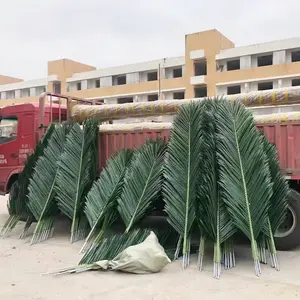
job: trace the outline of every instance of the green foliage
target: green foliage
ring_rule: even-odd
[[[44,151],[43,155],[38,158],[34,169],[34,173],[30,179],[30,184],[28,188],[29,192],[28,197],[28,207],[37,221],[37,223],[31,243],[35,243],[43,241],[52,236],[54,225],[54,220],[58,211],[57,206],[54,200],[56,195],[55,188],[59,160],[63,149],[65,138],[65,129],[62,125],[57,125],[48,142],[48,144]]]
[[[270,178],[270,174],[264,150],[262,137],[257,132],[251,112],[245,109],[243,105],[236,103],[223,102],[218,108],[216,120],[217,128],[217,152],[219,167],[220,184],[222,189],[222,196],[227,207],[231,218],[234,225],[246,235],[251,242],[252,254],[255,264],[256,275],[260,274],[259,256],[257,246],[257,238],[261,233],[267,219],[267,215],[269,208],[269,202],[272,192],[272,186]]]
[[[151,141],[146,141],[143,146],[135,151],[133,155],[132,160],[127,170],[124,181],[124,186],[123,191],[118,201],[118,211],[126,227],[125,233],[128,233],[149,211],[153,206],[154,201],[156,200],[160,193],[162,184],[162,174],[164,157],[166,149],[166,145],[163,140]]]
[[[107,238],[105,238],[101,244],[95,245],[90,249],[90,251],[85,254],[79,263],[80,264],[91,264],[98,261],[103,260],[111,260],[128,247],[143,242],[148,235],[150,234],[150,230],[146,229],[139,229],[133,230],[131,232],[123,234],[117,234]]]
[[[57,184],[56,188],[57,194],[58,206],[61,211],[72,220],[71,237],[71,242],[74,242],[85,237],[88,227],[88,223],[83,211],[86,196],[96,178],[98,165],[94,158],[98,155],[97,149],[98,129],[98,123],[92,120],[89,120],[85,122],[82,130],[79,124],[75,123],[72,127],[67,137],[64,149],[60,159],[57,177]]]
[[[202,142],[202,162],[201,167],[199,170],[200,173],[198,187],[198,210],[197,217],[201,232],[206,239],[208,239],[214,243],[214,277],[219,278],[221,270],[221,259],[222,253],[221,248],[223,243],[227,241],[235,232],[235,228],[232,223],[222,196],[219,182],[220,178],[219,173],[219,166],[217,158],[216,123],[216,113],[218,108],[222,103],[222,101],[216,101],[212,99],[206,99],[204,103],[201,120]],[[199,269],[202,269],[202,257],[199,261]],[[204,248],[198,253],[203,256]]]
[[[183,239],[183,252],[184,258],[183,263],[185,268],[188,263],[189,244],[190,232],[195,220],[196,214],[195,212],[196,208],[197,188],[199,175],[199,171],[201,167],[201,151],[202,147],[201,126],[201,112],[203,105],[192,102],[181,107],[173,123],[173,127],[168,145],[165,167],[164,168],[164,176],[163,193],[166,204],[166,211],[168,215],[168,220],[171,225]]]
[[[48,144],[50,138],[55,129],[55,125],[51,124],[48,128],[44,136],[41,140],[37,145],[34,151],[28,158],[24,166],[23,171],[19,174],[17,182],[12,186],[10,193],[8,205],[8,209],[10,217],[7,222],[2,229],[1,235],[7,236],[16,225],[20,218],[34,220],[34,218],[31,212],[27,207],[28,199],[28,188],[31,177],[34,171],[34,168],[38,159],[43,155],[44,151]]]
[[[116,210],[118,202],[117,201],[120,197],[123,189],[125,173],[132,157],[132,150],[121,150],[118,154],[110,158],[107,162],[107,167],[102,171],[98,180],[94,182],[94,183],[86,198],[86,205],[84,211],[88,219],[91,229],[89,234],[81,251],[83,251],[90,247],[92,242],[94,239],[99,242],[106,228],[105,227],[110,225],[111,222],[104,222],[104,219],[114,214]],[[102,230],[100,231],[102,225]]]

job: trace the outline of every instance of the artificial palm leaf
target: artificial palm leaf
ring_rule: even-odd
[[[168,221],[180,236],[176,254],[178,254],[181,241],[183,239],[183,268],[187,266],[189,261],[190,233],[195,220],[195,210],[197,194],[197,189],[201,157],[200,155],[202,142],[201,135],[201,115],[202,105],[192,102],[181,107],[173,123],[173,127],[168,145],[164,173],[164,181],[163,190],[164,200],[166,204],[166,211],[168,215]]]
[[[163,140],[151,141],[152,140],[145,142],[143,146],[134,152],[131,163],[127,170],[124,181],[123,191],[120,198],[118,200],[118,211],[126,227],[125,233],[128,233],[137,222],[141,220],[152,207],[154,202],[160,194],[162,182],[162,172],[166,145]]]
[[[270,253],[271,261],[272,266],[279,270],[279,266],[277,258],[275,245],[273,237],[275,233],[283,222],[286,216],[286,212],[288,204],[288,198],[290,190],[288,183],[282,175],[280,169],[277,151],[276,147],[273,145],[263,136],[264,146],[265,151],[269,167],[271,178],[273,185],[273,192],[270,198],[270,207],[268,213],[268,221],[266,225],[266,230],[267,242]]]
[[[98,166],[95,160],[96,144],[98,136],[98,124],[92,120],[89,120],[85,122],[82,130],[78,122],[74,124],[67,137],[63,153],[59,165],[57,180],[57,194],[58,206],[61,211],[72,220],[71,235],[71,242],[74,242],[85,237],[86,232],[88,228],[88,223],[86,218],[83,213],[85,196],[91,187],[96,175]]]
[[[221,261],[222,255],[221,250],[224,245],[227,250],[226,242],[233,234],[235,230],[220,192],[219,177],[219,167],[217,159],[216,142],[216,112],[221,102],[210,99],[204,101],[204,104],[201,121],[202,139],[202,164],[199,170],[200,172],[198,196],[199,207],[197,215],[198,222],[200,226],[200,230],[204,236],[214,243],[214,265],[213,278],[220,278],[221,268]],[[199,255],[200,255],[198,267],[201,271],[204,248],[204,241],[203,238],[200,242],[200,247]],[[225,260],[230,262],[230,258],[234,253],[226,251],[224,254]]]
[[[121,234],[117,234],[107,238],[105,238],[101,244],[95,245],[90,249],[92,251],[87,252],[80,261],[78,265],[85,264],[91,264],[98,261],[103,260],[111,260],[128,247],[143,242],[150,233],[150,229],[137,229],[127,233]]]
[[[34,218],[32,214],[28,208],[27,210],[28,194],[28,186],[34,170],[34,168],[38,159],[43,153],[48,144],[48,142],[55,128],[55,124],[51,124],[48,128],[44,136],[41,140],[37,145],[34,151],[28,158],[24,166],[23,171],[19,174],[17,182],[11,190],[8,204],[8,208],[10,216],[9,218],[3,227],[1,233],[1,235],[7,236],[16,225],[21,218],[26,219],[30,223],[34,222]],[[26,231],[21,234],[22,238],[25,234],[29,227],[27,222],[25,227]]]
[[[54,224],[54,220],[57,213],[57,206],[54,200],[56,193],[54,188],[56,181],[59,159],[62,152],[65,139],[65,126],[57,125],[50,138],[42,156],[38,160],[34,169],[34,173],[32,177],[28,188],[29,192],[28,197],[28,207],[32,213],[36,220],[38,220],[31,242],[31,244],[45,240],[53,235]]]
[[[219,178],[220,185],[222,189],[222,196],[225,202],[234,225],[244,233],[251,240],[252,255],[254,262],[256,275],[260,275],[260,270],[259,255],[257,245],[257,239],[261,233],[265,224],[269,207],[269,201],[272,191],[272,185],[270,179],[269,169],[265,155],[262,137],[257,132],[251,112],[247,111],[242,104],[236,103],[223,102],[218,108],[216,120],[217,128],[217,151],[219,167],[220,167]]]
[[[125,173],[132,156],[132,150],[122,150],[117,155],[110,158],[107,162],[107,167],[102,171],[98,180],[94,182],[94,183],[86,198],[86,205],[84,211],[90,224],[91,230],[83,246],[81,251],[88,249],[93,241],[94,240],[98,243],[106,228],[103,227],[104,218],[112,214],[116,209],[118,203],[117,201],[121,194],[123,186]]]
[[[95,263],[102,260],[110,260],[114,259],[117,255],[127,248],[134,245],[138,244],[144,241],[149,235],[151,231],[148,229],[137,229],[125,234],[117,234],[110,237],[105,238],[101,244],[95,245],[85,254],[77,266],[63,269],[55,272],[51,272],[46,275],[59,275],[73,273],[78,273],[90,270],[101,269],[101,267]]]

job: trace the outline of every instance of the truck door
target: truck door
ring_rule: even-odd
[[[19,165],[24,165],[28,157],[34,150],[35,145],[34,136],[35,129],[34,124],[34,119],[32,115],[33,114],[23,114],[19,121],[19,125],[20,131],[18,135],[19,146],[18,153]]]

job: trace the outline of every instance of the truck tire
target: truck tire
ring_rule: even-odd
[[[279,228],[275,234],[275,239],[276,249],[285,251],[290,250],[295,248],[300,245],[300,193],[294,190],[291,190],[288,201],[289,205],[288,206],[287,215],[285,220]]]

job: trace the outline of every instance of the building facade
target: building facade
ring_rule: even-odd
[[[25,81],[21,79],[0,75],[0,106],[37,101],[40,94],[46,91],[59,93],[84,98],[102,98],[104,103],[111,104],[134,102],[154,101],[158,99],[172,99],[195,98],[207,96],[235,94],[253,91],[300,85],[300,38],[294,38],[235,48],[235,44],[215,29],[202,32],[185,35],[185,51],[184,56],[163,59],[109,68],[101,69],[67,59],[48,62],[48,78]]]

